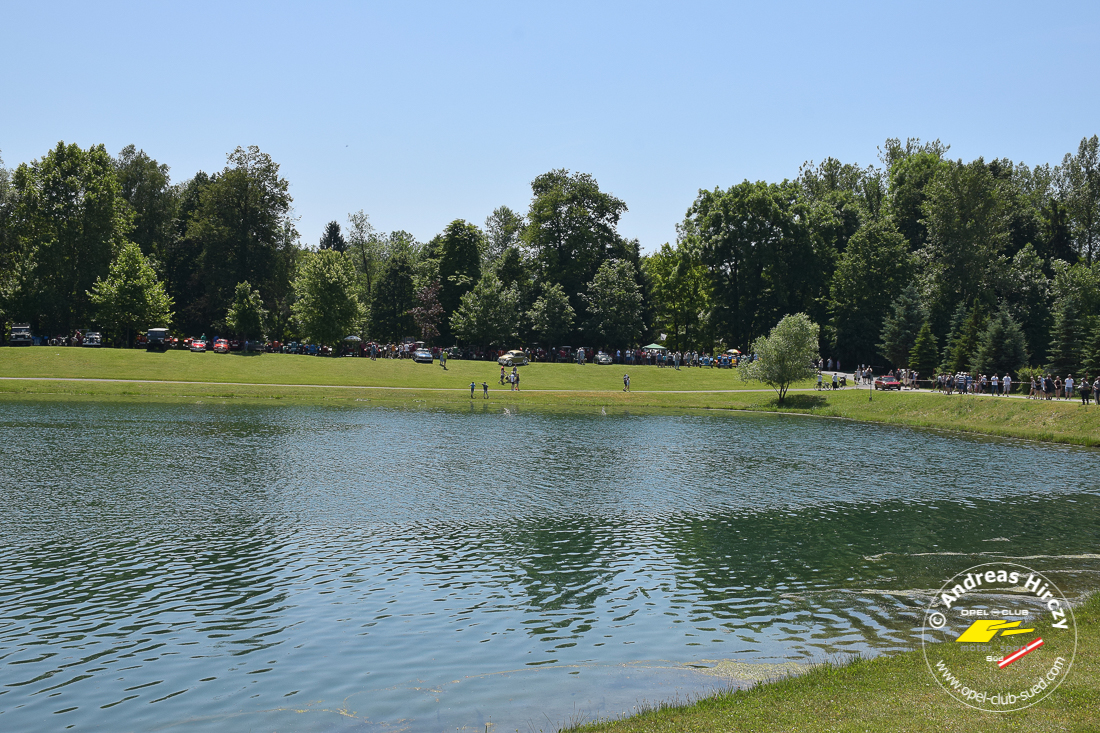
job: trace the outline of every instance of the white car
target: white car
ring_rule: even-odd
[[[90,332],[84,335],[82,343],[82,347],[102,347],[102,340],[100,332]]]
[[[417,363],[433,363],[434,359],[431,351],[427,349],[418,349],[413,352],[413,361]]]
[[[514,366],[523,366],[528,364],[528,359],[525,353],[521,350],[511,350],[498,358],[498,364],[509,367]]]
[[[612,357],[608,354],[600,350],[596,355],[594,359],[594,363],[598,365],[609,365],[613,363]]]

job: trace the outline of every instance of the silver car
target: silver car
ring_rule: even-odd
[[[524,366],[528,364],[528,359],[525,353],[521,350],[511,350],[498,358],[498,364],[508,367],[517,366]]]

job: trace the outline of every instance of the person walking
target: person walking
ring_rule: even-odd
[[[1087,375],[1082,380],[1078,391],[1079,391],[1083,405],[1089,405],[1092,390]]]
[[[520,375],[518,371],[513,374],[513,379],[515,391],[520,391]]]
[[[502,363],[500,366],[500,383],[502,386],[505,382],[506,371],[505,367]]]
[[[1002,394],[1006,395],[1010,395],[1012,382],[1010,374],[1007,371],[1002,380]]]
[[[623,377],[623,381],[624,385],[623,390],[625,392],[630,392],[630,379],[629,374],[624,373]]]
[[[440,366],[446,371],[446,364],[448,356],[447,350],[443,350],[440,354]]]
[[[832,375],[832,390],[837,390],[838,388],[838,377],[835,371]]]
[[[482,382],[483,391],[484,399],[488,400],[488,387],[487,382]]]

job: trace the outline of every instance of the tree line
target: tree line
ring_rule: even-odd
[[[534,179],[526,213],[501,205],[479,225],[458,219],[425,243],[404,231],[378,232],[362,210],[327,225],[314,246],[302,244],[287,182],[270,156],[255,147],[234,149],[222,170],[173,184],[168,167],[131,145],[112,157],[104,147],[60,143],[41,158],[0,172],[0,313],[5,321],[30,322],[37,332],[54,335],[97,325],[126,340],[139,328],[167,324],[187,334],[229,331],[250,337],[335,343],[350,333],[389,343],[411,336],[440,345],[463,344],[505,348],[519,343],[624,348],[657,339],[673,350],[746,349],[787,314],[805,313],[818,325],[821,354],[849,364],[908,367],[927,375],[937,371],[1008,371],[1047,366],[1060,373],[1100,369],[1100,163],[1095,135],[1052,167],[999,159],[953,160],[941,141],[887,139],[874,166],[828,159],[804,164],[793,179],[701,190],[678,226],[676,240],[646,255],[617,229],[628,206],[584,173],[556,169]]]

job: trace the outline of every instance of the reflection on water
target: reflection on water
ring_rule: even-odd
[[[1069,595],[1100,586],[1100,489],[1097,451],[779,416],[564,414],[477,409],[467,413],[298,407],[0,404],[0,494],[5,562],[0,568],[0,728],[9,729],[219,730],[245,726],[304,730],[477,728],[546,729],[578,717],[627,711],[638,701],[684,696],[788,665],[855,652],[888,653],[911,645],[925,595],[959,570],[990,556],[1014,557],[1053,576]]]

